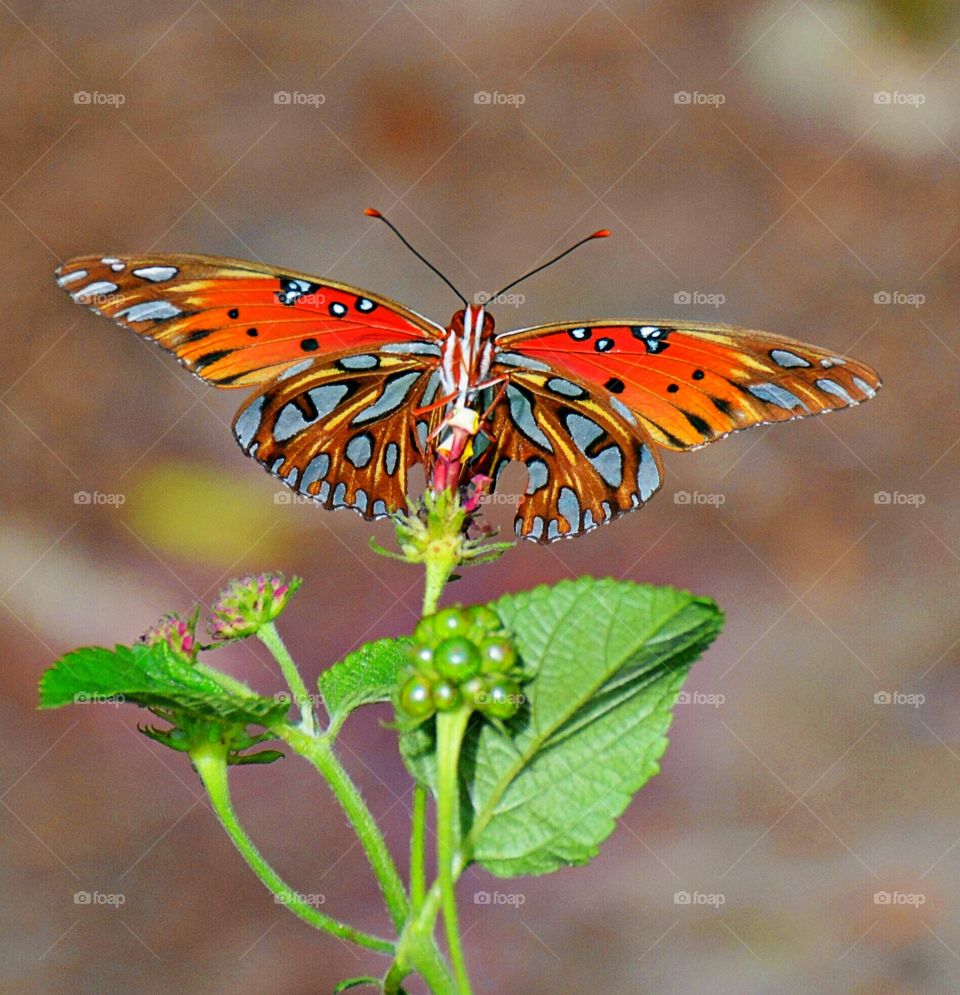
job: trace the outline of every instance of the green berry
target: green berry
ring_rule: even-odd
[[[501,674],[509,672],[516,664],[517,656],[514,648],[510,641],[504,637],[489,637],[482,642],[479,648],[482,672],[486,674]]]
[[[499,618],[493,610],[483,605],[475,605],[468,609],[468,614],[469,620],[474,628],[481,631],[485,634],[499,631],[503,627]]]
[[[452,637],[466,635],[470,626],[468,614],[464,609],[457,607],[443,609],[433,617],[433,630],[437,639],[441,640]]]
[[[475,676],[468,679],[459,686],[464,699],[470,705],[475,708],[482,702],[486,689],[486,684],[483,678],[479,676]]]
[[[443,680],[433,686],[433,698],[436,708],[441,711],[452,711],[461,705],[462,697],[459,690],[453,683]]]
[[[412,646],[409,652],[410,661],[414,669],[421,674],[429,674],[433,672],[433,661],[434,653],[430,646],[422,644]]]
[[[457,684],[480,673],[480,654],[476,645],[464,636],[457,636],[443,640],[433,653],[433,664],[438,674]]]
[[[413,718],[427,718],[434,710],[434,703],[430,683],[421,676],[417,675],[408,679],[402,688],[400,695],[400,708]]]
[[[505,720],[513,717],[519,709],[521,698],[520,688],[516,683],[501,676],[488,680],[482,703],[479,707],[484,714],[490,717]]]

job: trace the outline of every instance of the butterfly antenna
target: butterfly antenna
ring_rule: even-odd
[[[364,212],[367,216],[381,220],[387,225],[407,248],[431,270],[443,280],[466,307],[470,305],[464,296],[442,272],[425,258],[400,232],[393,223],[378,211],[372,208],[367,208]]]
[[[581,246],[594,239],[609,237],[611,233],[607,228],[595,232],[579,241],[549,261],[537,267],[510,283],[495,294],[490,295],[490,299],[496,298],[523,281],[549,267],[568,255]]]

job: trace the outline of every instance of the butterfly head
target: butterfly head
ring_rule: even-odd
[[[463,336],[468,324],[473,334],[479,331],[481,340],[485,341],[492,337],[495,325],[493,317],[486,310],[483,305],[469,305],[465,308],[458,310],[453,316],[448,327],[449,331],[458,336]]]

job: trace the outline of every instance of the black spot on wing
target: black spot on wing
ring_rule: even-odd
[[[708,422],[698,415],[688,411],[684,411],[683,413],[690,424],[698,433],[706,438],[711,438],[714,433]]]
[[[210,365],[230,355],[235,350],[229,349],[208,353],[198,358],[193,365],[193,371],[198,372]]]

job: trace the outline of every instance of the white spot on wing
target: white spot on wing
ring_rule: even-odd
[[[133,274],[138,277],[153,282],[162,282],[170,279],[177,274],[178,268],[171,266],[163,266],[155,265],[134,269]]]
[[[801,367],[809,367],[811,364],[802,357],[786,349],[773,349],[770,354],[775,363],[779,366],[784,368]]]
[[[856,404],[857,402],[846,390],[841,384],[829,379],[818,379],[814,384],[823,391],[839,398],[847,404]]]
[[[115,317],[132,322],[136,322],[148,320],[163,320],[178,316],[183,313],[180,308],[167,301],[157,300],[134,305],[117,313]]]
[[[89,275],[87,270],[80,269],[62,276],[57,279],[57,284],[62,288],[67,286],[79,280],[86,278]]]
[[[72,293],[72,297],[75,299],[92,296],[108,294],[115,292],[118,288],[117,284],[107,281],[95,281],[82,289]]]

